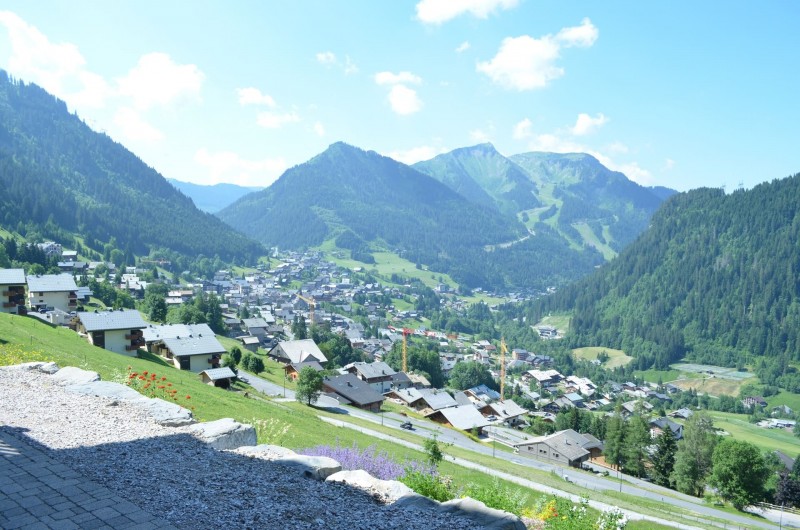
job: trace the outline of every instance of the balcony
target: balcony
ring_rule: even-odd
[[[72,308],[73,307],[77,307],[77,300],[70,300],[68,304],[68,307]]]
[[[68,297],[69,297],[70,300],[77,300],[77,294],[73,292],[70,292]]]
[[[128,340],[134,340],[139,339],[143,337],[143,332],[139,330],[137,330],[125,335],[125,339]]]
[[[14,302],[4,302],[3,304],[3,308],[7,308],[16,307],[18,304]]]
[[[126,351],[135,351],[139,349],[139,345],[135,345],[131,344],[133,345],[126,345],[125,348]]]

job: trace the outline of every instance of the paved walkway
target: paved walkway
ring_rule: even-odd
[[[0,528],[7,530],[22,528],[27,529],[110,529],[140,530],[175,529],[169,523],[154,516],[103,486],[92,481],[51,457],[47,449],[26,438],[19,429],[0,426]]]

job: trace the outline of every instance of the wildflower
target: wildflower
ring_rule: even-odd
[[[146,376],[147,376],[149,372],[147,371],[143,371],[143,375]]]
[[[190,395],[186,395],[185,399],[189,400],[191,398]]]

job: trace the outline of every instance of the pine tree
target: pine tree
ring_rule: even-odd
[[[719,437],[715,433],[711,418],[705,412],[696,412],[686,423],[684,429],[684,437],[679,443],[672,475],[672,480],[679,491],[696,496],[702,496],[706,483],[706,479],[712,468],[712,456]]]
[[[642,415],[637,414],[632,417],[628,423],[623,446],[624,467],[626,472],[641,478],[646,475],[647,447],[652,443],[647,422]]]
[[[613,466],[619,467],[623,462],[623,452],[625,437],[626,425],[621,416],[620,410],[618,408],[615,414],[609,420],[606,427],[606,434],[604,450],[604,455],[607,463]]]
[[[652,467],[651,473],[655,483],[661,486],[668,487],[673,487],[671,476],[675,463],[677,448],[677,442],[671,428],[667,427],[656,439],[656,449],[651,459]]]

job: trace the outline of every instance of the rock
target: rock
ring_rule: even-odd
[[[290,449],[278,446],[263,444],[255,446],[245,446],[235,449],[234,452],[251,457],[269,460],[274,460],[279,458],[296,456],[298,454]]]
[[[487,507],[484,503],[468,497],[442,502],[440,506],[440,511],[444,513],[452,513],[470,519],[484,529],[491,530],[525,530],[526,528],[520,518],[510,513],[492,508]]]
[[[216,421],[200,423],[193,425],[190,430],[197,438],[214,448],[220,450],[225,450],[234,449],[243,446],[254,446],[256,443],[256,432],[253,426],[241,424],[235,421],[231,418],[224,418]]]
[[[405,509],[417,511],[426,511],[434,509],[438,510],[440,503],[432,499],[413,492],[409,494],[401,497],[393,503],[393,507],[399,507]]]
[[[37,370],[44,373],[52,374],[58,371],[59,367],[54,362],[34,361],[35,362],[30,362],[4,367],[4,369],[13,370]]]
[[[194,424],[195,422],[191,411],[174,403],[168,402],[159,398],[152,398],[141,404],[142,408],[146,409],[153,418],[155,422],[163,426],[175,427]]]
[[[281,457],[274,460],[275,463],[299,470],[304,476],[318,480],[326,480],[329,476],[342,471],[342,467],[339,462],[329,457],[319,456],[296,455],[292,456]]]
[[[64,367],[53,374],[53,380],[62,385],[74,385],[88,383],[101,380],[99,374],[96,372],[89,371],[74,367]]]
[[[335,473],[329,476],[325,481],[332,482],[340,482],[363,490],[380,498],[383,502],[392,503],[401,498],[414,493],[408,486],[398,481],[389,480],[389,481],[378,479],[363,470],[348,470]]]
[[[132,403],[143,402],[149,399],[140,394],[134,389],[119,383],[107,381],[96,381],[68,385],[66,390],[73,393],[94,396],[103,397]]]

